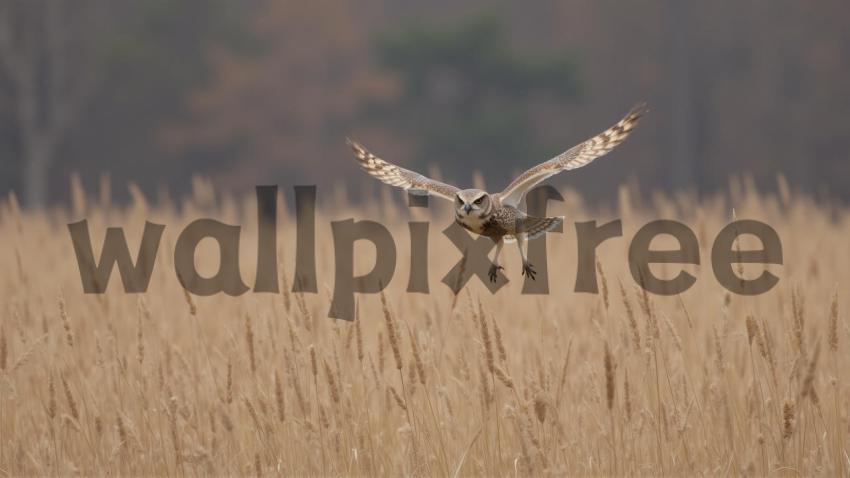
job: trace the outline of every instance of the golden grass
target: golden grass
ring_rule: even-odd
[[[605,242],[599,249],[597,268],[601,291],[598,295],[574,293],[576,240],[572,227],[548,236],[550,295],[521,295],[520,261],[513,246],[503,253],[509,285],[493,296],[475,279],[456,297],[439,281],[460,255],[440,233],[452,216],[438,203],[431,212],[409,211],[385,201],[359,207],[319,203],[318,232],[319,294],[255,294],[203,297],[184,295],[173,270],[173,246],[182,227],[200,216],[242,225],[242,276],[250,286],[254,271],[256,231],[253,200],[194,198],[180,206],[149,202],[133,187],[134,203],[126,209],[88,202],[82,190],[75,194],[73,211],[21,211],[13,197],[0,206],[0,475],[339,475],[502,476],[579,475],[846,475],[848,471],[850,332],[843,316],[850,278],[850,210],[819,206],[782,188],[778,199],[737,186],[729,200],[655,197],[647,203],[634,204],[625,188],[615,211],[591,210],[572,192],[551,211],[578,220],[623,218],[624,237]],[[328,221],[349,218],[382,220],[390,227],[399,250],[396,274],[385,294],[357,295],[359,322],[339,322],[326,318],[333,281],[333,252]],[[97,257],[107,225],[124,226],[132,252],[137,250],[145,218],[167,225],[149,291],[142,295],[124,294],[115,270],[106,295],[83,295],[66,223],[88,217]],[[717,232],[731,220],[733,206],[738,218],[759,219],[775,227],[783,241],[785,264],[769,268],[781,277],[778,287],[758,297],[729,295],[715,280],[710,264],[710,246]],[[681,296],[663,297],[642,293],[628,272],[627,243],[641,225],[654,218],[681,219],[698,234],[702,265],[687,267],[699,280]],[[406,221],[431,218],[430,295],[406,293],[409,247]],[[282,286],[291,284],[294,247],[294,218],[285,214],[278,222]],[[197,253],[202,274],[217,269],[216,247],[204,243]],[[370,269],[374,250],[358,243],[357,270]],[[657,272],[672,277],[678,270],[670,265]],[[760,269],[746,265],[744,274],[754,278]]]

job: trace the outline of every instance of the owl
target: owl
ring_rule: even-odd
[[[429,194],[453,202],[455,222],[470,232],[491,238],[496,244],[496,249],[488,274],[490,280],[495,282],[499,271],[504,269],[499,260],[504,243],[516,241],[522,260],[522,275],[535,279],[536,272],[527,259],[526,243],[562,224],[564,217],[535,217],[528,215],[519,208],[524,195],[537,184],[560,172],[579,168],[606,154],[625,140],[643,115],[648,111],[645,104],[641,103],[634,107],[622,120],[603,132],[571,148],[561,154],[526,171],[514,180],[502,192],[492,193],[478,189],[461,189],[398,166],[377,157],[355,141],[347,140],[361,168],[366,172],[386,184],[404,189],[417,194]]]

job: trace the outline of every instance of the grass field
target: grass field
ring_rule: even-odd
[[[320,200],[317,220],[319,293],[191,297],[178,285],[173,266],[174,243],[180,230],[193,219],[206,216],[242,226],[242,277],[253,284],[256,252],[255,201],[221,198],[199,181],[193,198],[178,206],[148,202],[135,190],[133,204],[120,208],[76,190],[70,210],[20,212],[13,198],[0,205],[0,475],[248,475],[323,476],[762,475],[846,475],[848,471],[850,332],[844,314],[850,276],[850,209],[819,205],[782,187],[778,196],[760,195],[744,182],[723,199],[656,196],[641,203],[625,188],[611,211],[587,207],[575,193],[565,192],[566,202],[551,205],[551,212],[568,215],[563,233],[548,235],[550,295],[521,295],[520,258],[513,245],[506,246],[503,258],[510,284],[493,296],[475,279],[456,297],[439,280],[459,259],[459,253],[440,232],[451,220],[450,212],[435,205],[432,212],[409,211],[387,199],[356,208],[335,200]],[[350,218],[380,220],[392,230],[398,249],[398,268],[384,295],[358,295],[359,320],[353,323],[327,319],[334,269],[329,221]],[[134,258],[145,219],[167,225],[148,293],[125,295],[116,270],[105,295],[84,295],[66,223],[88,218],[97,257],[107,226],[124,226]],[[644,295],[629,273],[626,250],[636,229],[658,217],[681,220],[696,232],[701,248],[701,266],[686,266],[697,278],[696,285],[678,297]],[[784,265],[769,267],[781,280],[770,292],[753,298],[728,294],[713,276],[709,254],[714,236],[732,220],[732,207],[737,217],[763,220],[778,231],[784,250]],[[576,251],[574,221],[623,219],[624,237],[607,241],[598,249],[601,294],[574,294]],[[431,218],[429,295],[406,293],[409,254],[407,220]],[[283,213],[278,223],[282,286],[291,287],[294,259],[294,218]],[[217,269],[217,248],[205,242],[198,250],[199,271],[208,275]],[[358,270],[369,270],[374,251],[358,243]],[[743,274],[754,278],[762,269],[747,265]],[[678,271],[670,266],[658,275],[672,276]]]

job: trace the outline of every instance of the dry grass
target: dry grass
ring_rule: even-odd
[[[649,204],[632,204],[624,189],[617,211],[590,211],[573,193],[553,211],[575,220],[623,218],[625,237],[608,241],[598,249],[602,294],[574,294],[576,240],[573,228],[549,236],[550,295],[522,296],[518,253],[508,246],[504,258],[509,285],[493,296],[475,279],[456,297],[439,281],[460,256],[440,232],[451,216],[441,207],[432,207],[430,295],[406,294],[408,246],[407,220],[429,214],[376,202],[356,211],[343,204],[321,204],[318,227],[319,294],[246,294],[240,297],[185,297],[173,271],[173,245],[181,228],[196,217],[213,217],[242,226],[242,275],[250,286],[256,251],[253,202],[199,197],[178,207],[148,202],[134,189],[135,202],[126,210],[75,198],[75,213],[56,211],[21,212],[13,199],[0,204],[0,475],[126,474],[528,476],[577,474],[586,475],[846,475],[848,471],[848,377],[850,337],[843,314],[850,281],[850,210],[821,208],[786,191],[778,199],[733,187],[730,200],[657,197]],[[378,218],[389,224],[399,249],[397,272],[385,295],[358,295],[359,323],[326,319],[334,272],[329,220]],[[83,295],[66,223],[88,217],[97,256],[107,225],[125,226],[132,252],[136,250],[145,218],[167,225],[148,294],[123,294],[116,271],[105,296]],[[783,241],[785,265],[770,268],[782,278],[778,286],[760,297],[731,296],[715,281],[710,264],[710,244],[730,218],[733,205],[739,218],[761,219],[775,227]],[[643,294],[629,274],[626,253],[628,240],[648,219],[677,218],[692,227],[700,240],[702,265],[688,268],[698,278],[696,286],[677,298]],[[291,284],[294,244],[294,217],[279,220],[282,283]],[[206,243],[198,250],[202,274],[217,269],[216,248]],[[369,269],[375,251],[358,243],[358,270]],[[752,277],[760,271],[747,265],[743,273]]]

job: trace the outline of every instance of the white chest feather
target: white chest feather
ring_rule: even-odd
[[[480,234],[483,230],[488,217],[481,218],[481,212],[473,212],[472,214],[466,215],[456,215],[456,219],[459,224],[472,232]]]

